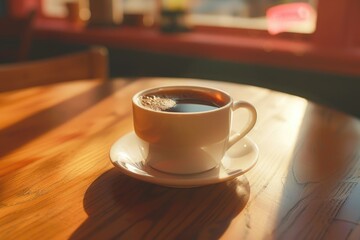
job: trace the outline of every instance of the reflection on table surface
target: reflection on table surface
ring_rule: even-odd
[[[84,80],[0,93],[0,239],[80,239],[84,238],[105,239],[113,238],[124,239],[229,239],[360,239],[360,159],[360,120],[298,97],[265,89],[237,84],[193,79],[140,78],[136,79],[118,79],[104,83]],[[155,86],[181,84],[215,87],[226,91],[236,100],[242,99],[253,103],[258,111],[258,123],[248,136],[258,144],[260,155],[257,165],[245,175],[227,182],[198,188],[180,189],[163,187],[133,179],[121,173],[111,165],[108,155],[111,145],[121,137],[133,130],[132,121],[131,98],[138,91]],[[234,119],[246,118],[246,112],[235,113]],[[241,121],[233,121],[234,130],[241,128]]]

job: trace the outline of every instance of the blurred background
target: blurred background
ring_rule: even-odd
[[[360,99],[358,91],[360,84],[360,30],[358,26],[360,22],[360,1],[352,0],[171,0],[0,0],[0,60],[3,64],[22,61],[31,61],[78,51],[97,45],[106,46],[109,52],[110,77],[132,77],[153,76],[199,78],[236,82],[264,87],[297,95],[351,114],[360,117]],[[21,54],[11,52],[12,47],[15,51],[21,49]]]

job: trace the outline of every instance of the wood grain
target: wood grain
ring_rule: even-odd
[[[137,79],[119,79],[107,82],[93,81],[78,81],[0,93],[0,239],[220,239],[360,239],[360,121],[344,114],[310,102],[298,97],[260,88],[230,83],[190,79],[141,78]],[[258,111],[258,123],[249,135],[259,145],[260,157],[257,166],[243,176],[225,183],[190,189],[176,189],[163,187],[135,180],[122,174],[110,164],[108,153],[111,145],[120,137],[133,130],[131,106],[131,98],[136,92],[150,87],[179,84],[209,86],[225,90],[237,100],[242,99],[253,103]],[[241,128],[246,112],[234,113],[233,128]]]

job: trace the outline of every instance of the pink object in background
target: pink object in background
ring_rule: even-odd
[[[266,14],[268,29],[269,33],[273,35],[292,29],[296,26],[299,26],[309,24],[315,24],[316,12],[310,4],[306,3],[291,3],[287,4],[283,4],[272,7],[267,10]]]

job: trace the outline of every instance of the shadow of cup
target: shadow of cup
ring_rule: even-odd
[[[88,215],[88,219],[72,234],[71,239],[188,239],[217,239],[225,232],[231,221],[245,206],[248,201],[250,193],[250,187],[246,177],[242,176],[228,182],[203,187],[180,189],[164,187],[143,182],[133,179],[120,173],[115,168],[104,173],[91,184],[84,196],[84,208]]]

